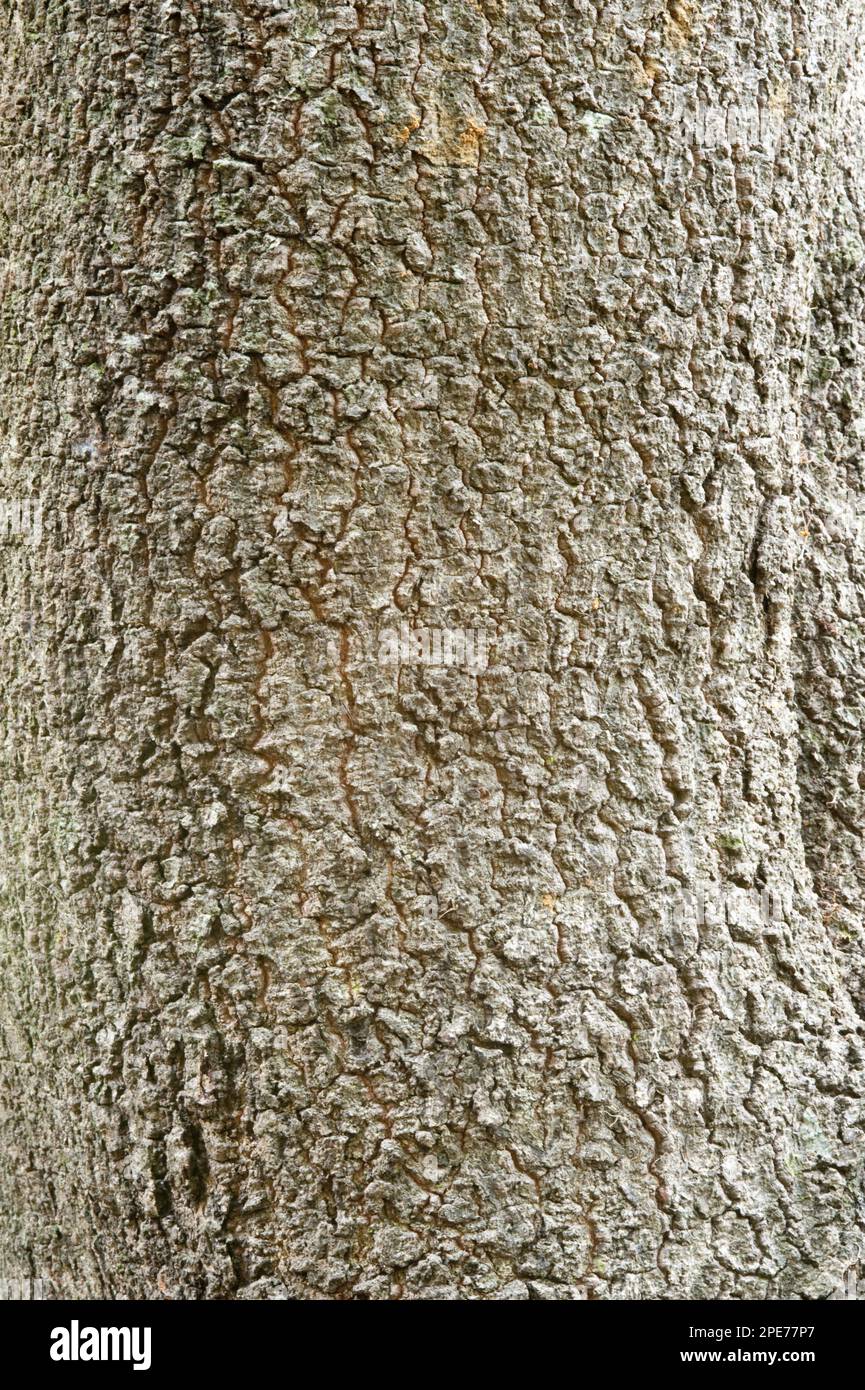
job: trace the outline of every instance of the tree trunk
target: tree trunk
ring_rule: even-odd
[[[2,485],[11,507],[2,560],[2,827],[0,1265],[14,1277],[50,1277],[62,1296],[339,1299],[828,1298],[859,1252],[863,1123],[861,790],[863,546],[847,533],[864,492],[862,140],[851,146],[860,0],[567,3],[556,0],[357,0],[8,0],[2,21],[3,224]]]

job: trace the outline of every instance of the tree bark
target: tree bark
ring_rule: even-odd
[[[340,1299],[827,1298],[859,1255],[863,1123],[860,612],[865,594],[861,543],[851,541],[862,480],[863,175],[856,129],[862,5],[848,0],[568,3],[549,1],[9,0],[2,22],[3,347],[0,380],[4,493],[42,502],[42,538],[9,531],[3,553],[0,995],[2,1131],[0,1264],[12,1276],[50,1277],[62,1296]]]

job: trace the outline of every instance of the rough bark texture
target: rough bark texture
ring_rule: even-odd
[[[863,1123],[862,635],[864,549],[847,533],[865,489],[862,367],[865,242],[861,137],[852,144],[860,0],[621,0],[606,6],[562,0],[368,0],[7,0],[2,25],[3,491],[44,500],[42,544],[6,544],[2,558],[2,801],[0,1262],[9,1275],[50,1276],[62,1295],[273,1298],[827,1298],[859,1252]],[[400,628],[481,630],[490,650],[485,669],[381,660],[382,634]],[[707,136],[696,115],[743,105],[751,92],[776,136],[770,149]],[[727,913],[692,913],[688,893],[725,893]],[[758,896],[769,887],[784,905],[767,923]]]

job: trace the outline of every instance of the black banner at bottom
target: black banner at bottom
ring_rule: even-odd
[[[318,1360],[322,1374],[333,1374],[342,1360],[355,1374],[372,1347],[377,1359],[383,1351],[382,1335],[412,1333],[427,1375],[440,1363],[443,1373],[453,1375],[455,1357],[464,1377],[467,1350],[475,1349],[478,1367],[488,1375],[492,1358],[527,1350],[525,1334],[534,1334],[530,1348],[539,1375],[551,1357],[572,1362],[575,1377],[597,1368],[609,1373],[678,1374],[697,1380],[706,1372],[758,1368],[769,1378],[790,1370],[825,1376],[850,1371],[857,1363],[862,1327],[856,1300],[817,1302],[573,1302],[564,1323],[541,1322],[489,1324],[483,1311],[464,1325],[459,1354],[432,1307],[425,1304],[421,1324],[404,1321],[406,1304],[399,1305],[394,1316],[337,1312],[333,1301],[315,1302],[111,1302],[11,1301],[0,1303],[3,1340],[16,1347],[20,1364],[62,1384],[73,1378],[93,1379],[105,1372],[154,1377],[243,1373],[272,1366],[283,1379],[291,1379],[300,1368],[290,1362],[301,1352]],[[356,1340],[373,1335],[375,1344]]]

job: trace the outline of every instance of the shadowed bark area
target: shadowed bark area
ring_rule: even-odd
[[[50,1276],[63,1295],[338,1299],[827,1298],[859,1254],[863,1083],[861,971],[824,902],[839,844],[845,923],[860,932],[859,793],[841,781],[842,825],[808,757],[815,737],[836,767],[848,724],[861,743],[859,696],[806,641],[826,571],[808,527],[860,445],[852,406],[814,393],[815,353],[838,360],[855,395],[863,255],[858,142],[843,173],[862,5],[842,0],[584,4],[557,0],[331,3],[308,0],[9,0],[2,25],[2,481],[8,496],[42,498],[43,539],[2,548],[0,1042],[0,1265],[12,1275]],[[471,637],[472,659],[432,660],[446,636]],[[854,556],[843,582],[854,624],[863,592]],[[734,131],[705,115],[749,112]],[[723,910],[691,910],[702,893]]]
[[[849,135],[838,152],[838,169],[829,186],[830,213],[821,229],[814,286],[802,444],[801,498],[806,544],[797,585],[795,675],[800,716],[800,773],[803,832],[807,857],[840,960],[845,964],[857,1010],[865,1017],[865,938],[862,933],[863,869],[863,733],[865,729],[863,618],[865,611],[865,471],[862,457],[865,431],[865,168],[860,157],[865,129],[865,101],[852,108]]]

